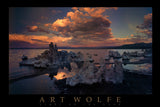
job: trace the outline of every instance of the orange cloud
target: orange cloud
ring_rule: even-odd
[[[133,34],[129,35],[132,37],[135,35]]]
[[[52,26],[52,30],[55,31],[60,32],[58,33],[65,37],[69,37],[83,39],[89,39],[87,38],[97,41],[102,40],[107,38],[111,38],[112,36],[112,34],[110,26],[111,22],[107,17],[102,15],[102,13],[104,13],[106,9],[111,9],[109,8],[99,7],[95,8],[83,7],[85,8],[81,7],[78,8],[76,7],[71,8],[75,11],[73,11],[67,12],[66,17],[65,17],[62,19],[58,19],[54,22],[53,22]],[[80,39],[79,41],[76,39],[77,42],[80,42]],[[84,36],[81,36],[82,35]]]
[[[49,30],[43,28],[38,26],[27,26],[27,31],[30,32],[43,32],[49,34],[50,33]]]
[[[62,43],[67,41],[73,38],[69,37],[67,38],[65,37],[61,37],[55,36],[51,37],[45,36],[29,35],[17,34],[9,34],[9,41],[22,41],[27,42],[31,44],[47,44],[51,42],[57,43],[61,43],[62,41]]]
[[[103,16],[102,13],[103,13],[107,10],[113,9],[116,10],[119,8],[115,7],[98,7],[94,8],[86,7],[80,7],[79,10],[83,11],[88,13],[89,16],[96,17],[105,17],[107,16]]]
[[[83,39],[68,37],[62,37],[56,36],[50,37],[43,35],[44,36],[31,35],[15,34],[9,34],[9,41],[12,42],[10,41],[15,41],[14,43],[17,42],[21,43],[21,45],[27,45],[27,43],[34,45],[37,47],[45,47],[43,46],[47,47],[50,42],[58,43],[57,44],[58,46],[62,46],[79,47],[91,47],[108,46],[117,46],[127,44],[139,43],[141,42],[148,43],[152,42],[152,38],[147,39],[143,38],[139,38],[138,36],[133,38],[116,38],[114,37],[102,40],[96,41],[95,41],[92,39]],[[19,46],[18,43],[17,44],[16,46]],[[13,43],[11,44],[15,45]]]
[[[31,26],[27,28],[31,29],[30,30],[30,31],[34,31],[38,29],[38,26]]]
[[[72,7],[73,10],[77,10],[79,8],[75,7]]]
[[[144,19],[145,21],[152,20],[152,13],[150,13],[146,15],[145,14]]]
[[[22,41],[27,42],[33,44],[38,44],[43,42],[40,42],[34,40],[47,41],[48,39],[48,37],[46,36],[42,36],[30,35],[16,34],[9,34],[9,40],[12,41]]]
[[[137,27],[139,31],[137,31],[144,34],[149,38],[153,37],[152,36],[152,13],[150,13],[144,16],[144,22],[141,24],[137,26],[135,27]]]
[[[72,11],[67,13],[66,17],[70,18],[72,20],[72,24],[81,23],[85,21],[87,19],[85,18],[86,16],[87,15],[82,12],[78,10],[77,10],[73,12]]]
[[[138,31],[138,32],[146,34],[148,37],[151,36],[152,36],[152,30],[146,29],[142,30]]]
[[[61,27],[64,27],[71,23],[69,20],[70,19],[65,18],[63,19],[58,19],[52,24],[53,28],[55,26]]]
[[[95,17],[99,17],[103,16],[102,13],[106,11],[106,8],[102,7],[94,8],[85,7],[87,8],[80,8],[81,11],[87,12],[90,16]]]
[[[52,25],[51,23],[47,23],[43,25],[46,27],[48,27]]]

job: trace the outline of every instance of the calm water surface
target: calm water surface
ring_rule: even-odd
[[[50,93],[58,94],[59,92],[59,91],[53,83],[54,79],[52,81],[50,78],[48,73],[34,77],[21,80],[9,84],[9,93],[12,94],[52,94]],[[23,54],[27,56],[30,58],[37,57],[35,56],[39,55],[47,49],[9,49],[9,79],[13,79],[29,75],[32,75],[38,72],[32,67],[19,66],[19,63]],[[107,56],[110,50],[115,51],[117,51],[122,55],[124,51],[129,52],[133,52],[135,51],[142,52],[141,49],[62,49],[69,52],[72,51],[76,53],[80,51],[80,52],[84,54],[84,60],[87,56],[87,53],[91,54],[93,59],[96,61],[94,62],[99,62],[100,58],[105,58],[106,54]],[[139,72],[146,74],[152,74],[152,64],[146,63],[144,64],[133,64],[123,65],[124,68],[128,69],[132,72],[138,71]],[[138,57],[130,60],[133,61],[137,61],[141,59],[143,59],[143,57]],[[58,50],[63,50],[61,49],[60,49]],[[110,60],[113,61],[113,59]]]

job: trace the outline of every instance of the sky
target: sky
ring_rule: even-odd
[[[56,43],[60,47],[91,47],[112,46],[118,46],[126,44],[131,44],[144,42],[145,43],[152,43],[152,7],[9,7],[9,48],[42,48],[47,47],[50,42]]]

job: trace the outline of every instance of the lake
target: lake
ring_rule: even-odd
[[[9,84],[9,94],[59,94],[60,92],[60,91],[56,86],[53,81],[54,81],[54,79],[52,80],[47,72],[37,70],[32,67],[24,66],[19,66],[19,62],[23,60],[21,59],[22,55],[25,55],[29,57],[27,58],[31,58],[35,57],[45,51],[47,49],[9,49],[9,80],[23,77],[28,76],[28,78],[23,78]],[[117,51],[122,55],[124,51],[129,52],[133,52],[137,51],[141,53],[143,51],[140,49],[58,49],[60,50],[58,51],[65,50],[68,52],[70,52],[71,51],[76,53],[80,51],[84,56],[84,60],[87,56],[87,53],[91,54],[93,59],[95,63],[99,63],[100,58],[105,58],[105,56],[109,54],[109,51]],[[131,64],[123,65],[123,68],[127,69],[131,72],[136,72],[147,75],[152,75],[152,64],[147,62],[143,64]],[[137,58],[133,58],[129,61],[137,61],[143,59],[143,57],[135,57]],[[35,75],[34,77],[31,75]],[[113,61],[113,59],[110,60]],[[38,71],[38,76],[37,74]]]

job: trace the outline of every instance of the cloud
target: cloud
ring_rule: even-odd
[[[27,42],[31,44],[44,44],[44,41],[46,41],[50,38],[46,36],[30,35],[18,34],[9,34],[9,40],[12,41],[22,41]]]
[[[38,31],[38,26],[27,26],[28,31],[30,32],[34,32]]]
[[[138,34],[132,34],[128,35],[124,38],[118,38],[113,36],[111,26],[112,23],[107,14],[107,11],[113,10],[117,10],[119,8],[115,7],[110,8],[102,7],[73,7],[71,11],[67,12],[65,17],[60,19],[55,20],[53,23],[43,23],[32,26],[28,26],[26,27],[28,32],[24,35],[25,34],[9,34],[9,41],[11,45],[11,46],[15,46],[19,47],[20,44],[22,48],[26,46],[31,47],[44,47],[44,46],[48,47],[49,42],[53,42],[58,44],[58,46],[62,46],[81,47],[85,46],[87,47],[108,46],[117,46],[125,44],[129,44],[136,43],[145,42],[147,43],[152,42],[152,38],[150,38],[152,34],[152,14],[148,14],[144,16],[144,22],[136,27],[138,30]],[[52,14],[62,13],[60,11],[58,12],[57,10],[52,10]],[[45,17],[40,17],[40,18],[45,20]],[[32,33],[27,33],[30,32]]]
[[[147,29],[152,28],[152,13],[145,15],[144,18],[144,22],[140,25],[137,26],[137,28],[142,29]]]
[[[120,38],[114,37],[106,39],[100,40],[95,40],[93,39],[94,37],[93,36],[91,40],[90,38],[82,39],[79,38],[83,38],[83,35],[80,36],[76,38],[77,37],[66,37],[56,36],[50,37],[43,35],[33,35],[15,34],[9,34],[9,47],[12,48],[43,48],[43,47],[47,48],[49,43],[52,42],[57,43],[58,45],[58,47],[63,46],[80,47],[84,47],[82,46],[89,47],[107,46],[117,46],[125,44],[130,44],[143,42],[148,43],[152,42],[152,38],[148,38],[148,39],[145,38],[140,35],[134,35],[133,37],[129,38],[128,37],[124,38]],[[97,39],[97,37],[95,37],[95,39]],[[88,37],[88,35],[86,36]]]
[[[136,35],[132,34],[131,33],[132,37],[120,38],[113,38],[115,37],[105,40],[107,41],[105,41],[107,45],[111,46],[115,45],[113,46],[118,46],[126,44],[143,43],[141,42],[147,43],[151,43],[152,42],[152,38],[147,38],[140,35]]]
[[[9,48],[32,48],[36,46],[28,42],[24,41],[14,40],[10,40],[9,43]]]
[[[50,32],[50,31],[40,27],[36,26],[28,26],[26,27],[28,32],[41,32],[49,34]]]
[[[144,29],[144,30],[137,31],[144,34],[148,36],[146,37],[152,37],[152,30],[148,29]]]
[[[49,42],[37,39],[32,39],[30,40],[42,43],[46,43],[47,44]]]
[[[152,13],[150,13],[144,16],[144,22],[141,24],[135,27],[138,28],[139,31],[137,32],[142,33],[146,35],[147,35],[148,38],[152,37]]]
[[[61,12],[63,11],[57,10],[52,10],[52,14],[62,13]]]
[[[61,46],[67,46],[67,41],[72,39],[71,37],[65,38],[67,37],[62,37],[56,36],[50,37],[43,35],[32,35],[16,34],[9,34],[9,41],[15,46],[16,46],[15,44],[21,44],[25,46],[25,45],[28,46],[34,45],[35,46],[40,47],[49,46],[47,45],[51,42],[58,43],[60,47]],[[16,42],[17,40],[17,43]]]
[[[129,35],[132,37],[134,37],[134,34]]]
[[[62,19],[58,19],[54,22],[53,22],[52,26],[52,30],[55,31],[59,32],[63,37],[72,37],[74,42],[75,39],[74,38],[78,39],[77,38],[82,40],[83,39],[89,39],[95,41],[103,40],[108,38],[112,38],[112,34],[111,29],[112,31],[111,27],[110,29],[111,21],[106,17],[107,16],[102,14],[107,10],[105,9],[118,9],[116,8],[105,8],[101,7],[93,8],[88,8],[90,7],[85,8],[79,7],[80,8],[74,7],[72,9],[73,11],[68,12],[64,18]],[[79,41],[80,43],[80,40]]]
[[[152,26],[152,13],[145,15],[144,18],[144,24],[145,28],[151,28]]]
[[[48,27],[52,25],[51,23],[47,23],[43,25],[46,27]]]
[[[71,23],[69,19],[67,18],[63,18],[65,19],[57,19],[52,25],[53,28],[55,29],[59,27],[65,27],[69,25]]]
[[[87,7],[81,7],[78,9],[84,12],[86,12],[86,14],[88,14],[90,16],[95,17],[99,17],[103,16],[103,13],[107,10],[112,10],[112,9],[116,10],[119,8],[115,7],[97,7],[93,8]]]
[[[148,38],[144,37],[141,35],[135,35],[133,36],[135,37],[126,39],[126,42],[135,43],[141,43],[142,42],[147,43],[151,43],[152,42],[152,38]]]
[[[44,16],[39,17],[43,20],[48,20],[48,17]]]

